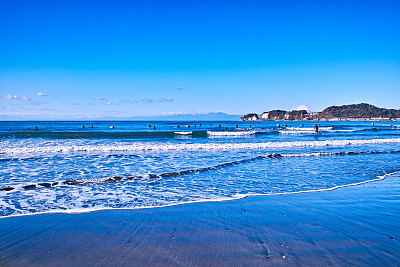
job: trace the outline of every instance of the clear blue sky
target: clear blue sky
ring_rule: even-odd
[[[272,109],[292,110],[303,104],[313,111],[319,111],[328,106],[365,102],[388,108],[400,109],[400,1],[233,1],[31,1],[1,0],[0,5],[0,115],[17,116],[28,119],[102,117],[116,116],[125,117],[142,115],[161,114],[223,112],[232,114],[259,113]]]

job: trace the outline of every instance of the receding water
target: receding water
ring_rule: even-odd
[[[16,215],[50,211],[80,211],[107,208],[136,208],[169,205],[195,201],[230,199],[256,194],[283,193],[324,189],[372,180],[380,176],[400,170],[400,123],[380,122],[333,122],[319,122],[321,135],[314,134],[313,126],[316,122],[288,122],[288,127],[277,127],[287,122],[100,122],[0,122],[0,216]],[[37,124],[39,131],[33,130]],[[112,130],[108,125],[115,125]]]

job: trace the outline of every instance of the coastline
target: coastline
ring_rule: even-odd
[[[247,121],[256,121],[260,120],[269,121],[280,121],[278,120],[287,121],[400,121],[400,110],[380,108],[370,104],[364,103],[336,106],[330,106],[319,112],[309,112],[307,106],[299,107],[300,108],[304,108],[290,111],[282,110],[271,110],[263,113],[259,116],[255,113],[250,113],[243,116],[240,120]]]
[[[206,265],[210,266],[271,265],[357,265],[361,266],[400,265],[400,236],[397,229],[400,224],[400,176],[395,174],[378,181],[328,191],[278,195],[253,196],[231,201],[194,203],[164,207],[155,209],[113,210],[104,210],[87,213],[53,213],[4,218],[0,219],[0,265],[9,266],[56,265],[114,265],[131,266],[150,265],[167,266],[176,265],[193,266]]]
[[[377,118],[330,118],[332,119],[327,118],[324,118],[320,119],[290,119],[242,119],[239,121],[247,121],[245,122],[252,121],[256,121],[260,122],[264,121],[275,122],[327,122],[400,122],[400,118],[396,118],[392,119],[384,118],[381,119]]]
[[[362,185],[362,184],[371,183],[383,180],[390,176],[400,174],[400,171],[394,171],[394,172],[385,174],[373,179],[363,181],[355,183],[340,185],[328,188],[289,192],[276,193],[254,194],[248,194],[235,197],[231,197],[215,199],[208,199],[174,203],[165,205],[157,206],[148,206],[128,208],[113,208],[109,207],[97,208],[90,209],[90,208],[79,209],[63,210],[53,210],[49,211],[37,212],[25,214],[20,214],[1,216],[0,220],[13,217],[20,217],[40,215],[47,214],[69,214],[86,213],[102,211],[111,210],[132,210],[151,209],[171,207],[181,205],[185,205],[198,203],[217,202],[222,202],[240,200],[248,197],[271,196],[285,195],[300,194],[331,191],[343,188]]]

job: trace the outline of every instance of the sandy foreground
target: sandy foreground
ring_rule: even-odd
[[[324,192],[318,192],[284,195],[248,197],[240,200],[221,202],[195,203],[161,208],[134,210],[107,210],[76,214],[45,214],[0,219],[0,266],[86,266],[90,265],[111,266],[267,266],[291,265],[322,266],[400,266],[400,175],[392,175],[381,181]]]

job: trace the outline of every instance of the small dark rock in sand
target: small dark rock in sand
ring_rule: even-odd
[[[38,185],[46,187],[49,187],[53,185],[50,183],[39,183]]]
[[[8,187],[4,188],[1,188],[0,191],[10,191],[16,189],[13,187]]]
[[[269,158],[282,158],[283,156],[281,154],[277,153],[273,154],[268,155]]]
[[[36,185],[34,184],[29,185],[23,186],[24,189],[31,189],[36,187]]]
[[[117,176],[113,176],[115,177],[110,177],[105,181],[108,182],[115,182],[119,181],[123,179],[123,177]]]
[[[128,176],[130,177],[126,177],[126,179],[131,180],[138,180],[143,178],[143,176]]]

